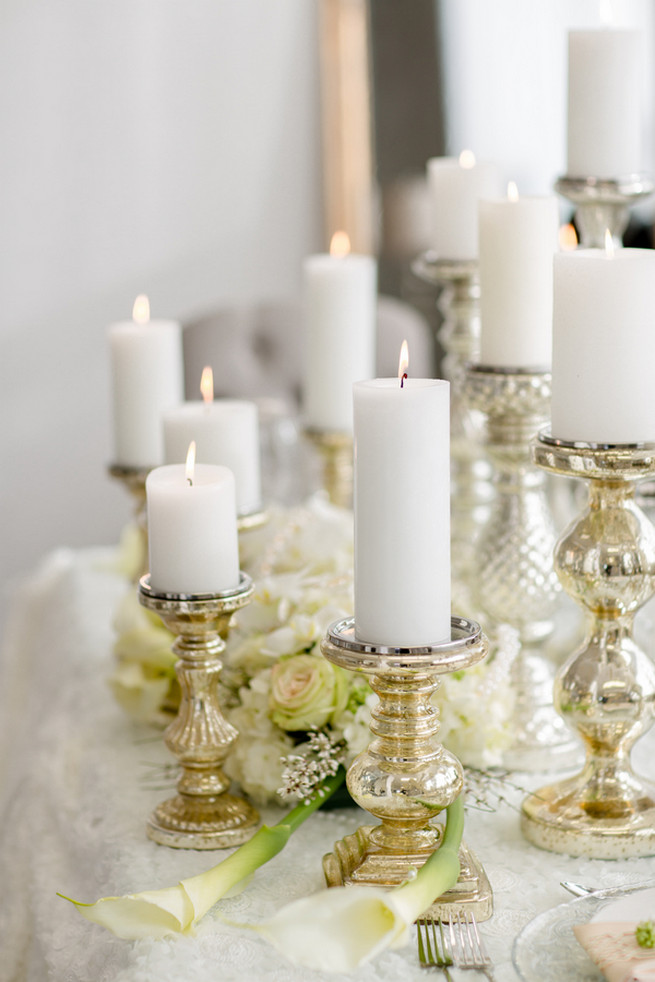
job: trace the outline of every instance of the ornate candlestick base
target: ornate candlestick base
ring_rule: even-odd
[[[327,493],[331,503],[343,508],[352,509],[353,501],[353,435],[345,432],[333,432],[310,429],[306,429],[305,434],[310,441],[318,450],[322,460],[322,487]]]
[[[555,665],[545,651],[543,642],[551,633],[561,590],[552,560],[556,537],[546,492],[546,477],[531,463],[530,440],[549,418],[551,377],[550,372],[478,366],[469,366],[464,390],[471,406],[482,412],[486,419],[486,446],[495,469],[494,478],[495,495],[487,521],[476,543],[477,565],[472,577],[474,600],[496,625],[505,622],[518,630],[522,645],[512,670],[516,701],[512,724],[513,740],[504,757],[505,765],[518,770],[549,770],[558,759],[565,759],[569,767],[580,746],[551,704]]]
[[[594,177],[577,177],[564,176],[558,179],[554,189],[573,203],[576,207],[575,217],[580,231],[580,246],[587,248],[605,248],[605,232],[609,229],[616,247],[622,247],[622,237],[629,222],[629,208],[644,198],[652,194],[654,187],[652,179],[645,175],[629,175],[623,178],[611,179],[602,179]]]
[[[141,554],[139,566],[133,579],[135,583],[148,571],[148,548],[147,525],[146,498],[145,484],[147,476],[151,468],[130,467],[117,464],[113,464],[108,466],[108,472],[112,478],[121,481],[133,498],[135,523],[139,530],[141,542]]]
[[[480,320],[479,307],[480,291],[477,262],[440,259],[433,253],[427,252],[417,258],[412,266],[413,273],[422,280],[443,288],[437,304],[444,320],[436,336],[446,353],[442,365],[443,376],[450,381],[451,479],[451,539],[454,576],[460,583],[467,584],[477,561],[475,539],[487,517],[492,494],[490,479],[491,470],[482,448],[482,420],[480,414],[468,404],[465,394],[466,365],[479,359]]]
[[[655,787],[633,773],[629,756],[636,739],[652,725],[655,708],[655,666],[632,639],[634,613],[650,598],[655,588],[655,529],[634,502],[635,481],[655,475],[655,446],[600,447],[584,444],[564,444],[542,434],[532,447],[535,462],[554,473],[585,478],[589,483],[589,505],[559,541],[555,553],[555,567],[566,591],[592,615],[587,636],[583,644],[557,672],[554,694],[555,709],[582,735],[587,757],[580,775],[541,789],[524,800],[522,807],[522,830],[530,842],[552,851],[605,859],[655,854]]]
[[[452,620],[452,641],[419,648],[393,648],[356,641],[353,618],[333,624],[322,644],[323,654],[333,663],[347,669],[366,673],[381,702],[372,712],[371,730],[374,736],[368,750],[359,755],[348,770],[347,786],[355,802],[381,820],[381,825],[364,827],[334,845],[334,852],[324,856],[323,866],[328,887],[354,882],[391,886],[404,882],[411,867],[419,868],[439,846],[441,830],[429,821],[458,797],[464,783],[460,762],[437,741],[438,713],[429,700],[439,684],[438,675],[466,668],[480,660],[487,653],[487,641],[476,623],[455,616]],[[446,918],[456,910],[471,910],[481,920],[492,914],[492,894],[488,879],[477,859],[465,846],[460,851],[461,871],[457,886],[435,901],[429,912]]]
[[[138,596],[142,605],[158,614],[171,632],[178,635],[172,649],[180,658],[176,670],[181,690],[181,703],[176,717],[166,730],[164,739],[167,746],[180,762],[183,769],[177,785],[178,795],[156,806],[147,826],[148,836],[157,843],[178,848],[212,849],[236,846],[250,838],[259,819],[258,812],[244,799],[227,793],[230,782],[220,768],[238,734],[236,729],[222,717],[217,691],[224,640],[232,614],[249,602],[253,589],[251,580],[242,572],[238,588],[220,594],[191,596],[153,593],[147,576],[141,577]]]

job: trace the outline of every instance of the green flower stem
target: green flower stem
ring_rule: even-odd
[[[441,843],[418,872],[415,878],[398,888],[397,897],[412,920],[419,916],[431,905],[434,900],[456,884],[460,871],[459,852],[464,826],[464,807],[461,794],[446,810],[447,818],[444,832]]]

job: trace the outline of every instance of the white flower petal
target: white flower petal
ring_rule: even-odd
[[[81,914],[88,920],[107,928],[122,939],[161,938],[176,933],[187,933],[191,931],[195,915],[194,907],[182,885],[178,886],[119,897],[105,897],[90,906],[73,902]]]

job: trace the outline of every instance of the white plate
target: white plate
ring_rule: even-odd
[[[633,894],[646,892],[649,896],[648,907],[655,896],[655,891],[649,883],[630,887],[601,891],[569,901],[542,913],[527,924],[514,941],[512,954],[513,964],[522,982],[604,982],[604,977],[576,940],[572,930],[573,925],[596,920],[604,920],[603,910],[620,899],[626,898],[626,903],[634,902]],[[644,898],[639,897],[641,912],[634,920],[643,915],[645,905]],[[616,919],[617,908],[613,906],[612,919]]]

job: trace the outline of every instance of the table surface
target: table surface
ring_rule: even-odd
[[[172,760],[156,730],[130,722],[115,703],[106,682],[111,667],[112,613],[127,584],[111,567],[113,554],[110,550],[63,551],[50,555],[14,600],[0,671],[0,868],[3,874],[0,901],[0,982],[37,982],[48,979],[86,982],[213,981],[247,979],[311,982],[318,979],[425,980],[417,960],[415,936],[405,949],[385,953],[348,976],[328,975],[294,967],[255,933],[234,925],[263,921],[285,903],[323,887],[321,859],[334,842],[371,818],[354,807],[317,813],[292,837],[285,851],[261,869],[243,893],[221,902],[200,924],[196,937],[176,937],[160,941],[126,942],[82,918],[71,905],[56,896],[57,891],[82,901],[171,885],[214,864],[221,854],[172,850],[155,845],[145,837],[145,821],[153,806],[169,792],[158,783],[162,766]],[[517,982],[510,955],[514,939],[535,915],[569,899],[559,881],[571,880],[601,888],[655,881],[655,858],[614,861],[578,859],[540,851],[523,840],[519,827],[520,790],[507,788],[507,801],[491,812],[468,809],[465,837],[484,865],[494,889],[495,915],[481,927],[496,968],[496,982]],[[653,730],[636,747],[635,763],[643,772],[652,771]],[[545,775],[514,775],[514,784],[531,790],[547,782]],[[272,808],[263,812],[266,821],[276,821],[283,812]],[[453,973],[453,978],[474,979],[475,973]]]

